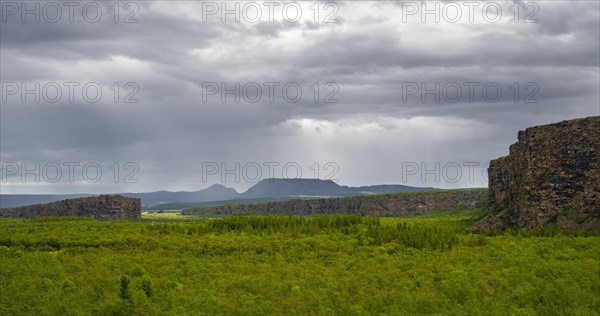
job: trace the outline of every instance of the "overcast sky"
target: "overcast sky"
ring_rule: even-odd
[[[273,170],[275,177],[295,177],[300,169],[304,178],[331,178],[344,185],[399,184],[448,188],[486,186],[485,163],[507,153],[519,130],[530,126],[600,114],[599,2],[593,1],[539,1],[515,6],[511,1],[495,1],[501,9],[478,1],[472,10],[463,2],[449,6],[447,2],[437,2],[439,13],[420,16],[423,9],[435,10],[436,2],[429,1],[427,9],[416,3],[395,1],[285,2],[270,6],[260,2],[227,2],[227,8],[219,2],[183,1],[132,1],[117,8],[102,4],[102,16],[95,15],[99,3],[78,2],[70,15],[68,6],[41,6],[38,13],[22,15],[22,2],[1,1],[0,62],[2,87],[1,126],[2,193],[63,193],[140,192],[159,190],[198,190],[217,183],[242,191],[257,181],[256,167],[260,165],[263,179]],[[235,9],[237,3],[240,8],[239,23],[231,13],[222,22],[223,9]],[[221,166],[233,170],[239,162],[239,169],[221,177]],[[222,100],[222,87],[232,91]],[[62,176],[57,179],[56,166],[61,166]],[[102,94],[96,102],[95,90],[99,87]],[[476,164],[473,176],[469,177],[470,165]],[[103,176],[95,183],[97,167]],[[35,8],[35,2],[29,1],[27,9]]]

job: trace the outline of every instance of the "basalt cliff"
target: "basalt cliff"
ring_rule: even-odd
[[[0,209],[0,217],[30,218],[54,216],[76,216],[91,217],[97,219],[114,219],[137,218],[141,218],[141,206],[140,199],[134,198],[129,198],[118,195],[102,195],[98,196],[70,199],[43,204],[37,204],[11,208]]]
[[[555,226],[569,228],[587,228],[600,227],[600,115],[546,125],[532,127],[518,133],[518,141],[509,147],[509,155],[491,161],[488,171],[489,178],[488,205],[489,215],[475,225],[480,228],[498,228],[515,227],[527,229]]]
[[[362,214],[374,216],[405,216],[460,207],[471,208],[477,207],[485,200],[486,190],[476,190],[444,191],[431,191],[415,193],[399,193],[367,195],[331,198],[303,199],[294,199],[282,201],[259,203],[237,204],[225,205],[199,209],[184,209],[181,214],[188,215],[237,214],[258,213],[272,213],[294,215],[334,214],[338,213],[353,214]]]

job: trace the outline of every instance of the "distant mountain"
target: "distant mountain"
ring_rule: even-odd
[[[355,187],[341,186],[330,180],[310,179],[280,179],[275,178],[262,180],[240,195],[236,190],[217,184],[213,185],[205,189],[191,192],[185,191],[172,192],[168,191],[160,191],[144,193],[116,193],[127,197],[140,198],[142,203],[142,207],[147,208],[163,204],[170,204],[174,205],[181,204],[189,205],[195,203],[216,202],[248,200],[279,200],[294,197],[317,197],[340,196],[367,194],[377,194],[399,192],[409,192],[438,190],[430,187],[414,187],[399,185],[379,185]],[[93,196],[95,194],[42,195],[3,194],[0,197],[0,208],[5,208],[52,202],[72,198]]]
[[[351,187],[347,188],[352,191],[354,195],[355,194],[379,194],[399,192],[413,192],[426,191],[439,190],[441,189],[430,187],[415,187],[400,185],[373,185],[371,186]]]
[[[210,187],[205,189],[191,192],[183,191],[174,192],[166,191],[160,191],[144,193],[115,193],[127,197],[140,198],[143,207],[151,206],[165,203],[192,202],[205,202],[227,200],[236,199],[240,194],[233,189],[217,184],[215,184]],[[47,203],[72,198],[93,196],[95,194],[80,194],[58,195],[40,195],[2,194],[0,197],[0,208],[6,208],[34,204]]]
[[[40,195],[26,194],[0,194],[0,208],[7,208],[16,207],[34,204],[42,204],[68,199],[93,196],[93,194],[76,194],[56,195],[44,194]]]
[[[247,199],[263,198],[281,196],[341,196],[346,194],[347,192],[343,187],[330,180],[308,179],[281,179],[273,178],[271,179],[264,179],[259,182],[250,188],[245,192],[241,194],[240,198]]]
[[[265,198],[287,196],[341,196],[365,194],[377,194],[399,192],[411,192],[436,190],[435,188],[427,187],[414,187],[399,185],[379,185],[355,187],[341,186],[331,180],[309,179],[281,179],[274,178],[270,179],[264,179],[259,182],[240,195],[240,198],[247,199]]]
[[[174,192],[166,191],[161,191],[146,193],[124,193],[120,195],[128,197],[140,198],[142,201],[142,206],[150,206],[168,203],[204,202],[226,200],[236,199],[240,194],[235,190],[218,184],[215,184],[205,189],[191,192],[183,191]]]

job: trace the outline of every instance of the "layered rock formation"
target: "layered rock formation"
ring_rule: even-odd
[[[529,229],[555,225],[561,227],[579,227],[583,228],[600,227],[600,116],[570,120],[548,125],[532,127],[518,133],[518,141],[509,147],[509,155],[491,161],[488,171],[489,177],[489,186],[488,207],[490,214],[476,225],[481,228],[492,228],[517,227]]]
[[[0,217],[7,217],[28,218],[54,216],[81,216],[90,217],[98,219],[114,219],[137,218],[141,218],[141,206],[140,199],[134,198],[129,198],[118,195],[102,195],[98,196],[70,199],[44,204],[38,204],[12,208],[0,209]]]
[[[398,216],[450,209],[461,206],[471,208],[475,207],[483,201],[488,193],[484,190],[466,190],[464,191],[436,191],[417,193],[405,193],[374,195],[367,195],[333,198],[309,199],[300,199],[250,204],[236,204],[219,206],[203,209],[183,209],[182,214],[189,215],[236,214],[253,212],[258,213],[271,213],[303,215],[345,213],[350,214],[367,214],[375,216]]]

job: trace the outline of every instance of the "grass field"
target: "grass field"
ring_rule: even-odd
[[[78,218],[0,219],[0,314],[5,315],[312,315],[346,315],[459,314],[500,315],[525,314],[599,315],[600,308],[600,232],[551,229],[529,232],[516,230],[482,233],[472,231],[469,227],[483,213],[479,210],[451,210],[408,218],[375,218],[345,215],[305,217],[273,216],[241,216],[212,218],[183,216],[170,213],[148,214],[138,221],[100,221]]]

